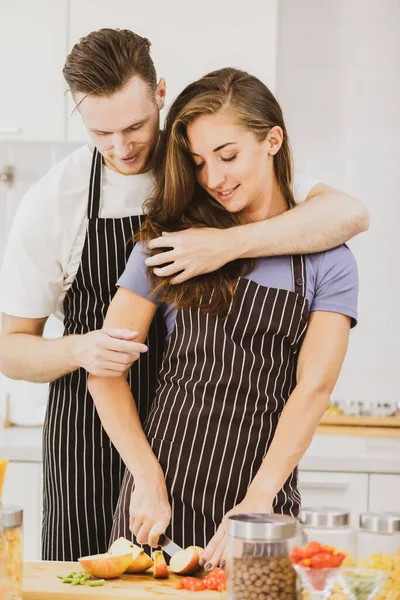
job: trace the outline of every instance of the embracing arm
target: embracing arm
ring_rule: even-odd
[[[360,201],[344,193],[322,184],[316,184],[309,193],[305,202],[291,210],[273,218],[228,229],[196,228],[174,233],[166,233],[161,237],[149,242],[149,248],[172,248],[149,258],[145,261],[148,267],[160,267],[153,270],[157,276],[169,276],[177,274],[171,282],[177,284],[198,275],[216,270],[228,262],[236,259],[277,255],[305,254],[324,251],[341,244],[369,228],[369,218],[367,210]]]
[[[259,470],[249,488],[248,493],[263,494],[272,501],[303,456],[311,442],[318,424],[330,403],[330,397],[339,375],[347,350],[350,325],[350,318],[338,313],[316,311],[311,314],[308,330],[300,352],[297,371],[297,384],[283,410],[272,442]]]

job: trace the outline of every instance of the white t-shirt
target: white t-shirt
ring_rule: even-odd
[[[42,318],[52,314],[63,319],[62,303],[78,271],[86,235],[88,192],[92,154],[90,148],[85,144],[52,168],[46,175],[31,188],[23,198],[15,216],[10,233],[0,276],[0,312],[27,318]],[[151,173],[129,176],[125,176],[104,166],[100,214],[101,218],[120,218],[142,213],[142,205],[151,193],[153,184]],[[294,190],[296,202],[302,202],[318,181],[303,177],[295,177]]]

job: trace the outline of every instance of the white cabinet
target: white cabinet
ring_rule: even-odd
[[[42,465],[39,463],[17,462],[10,462],[7,467],[7,471],[4,486],[2,499],[3,505],[16,505],[23,508],[24,514],[24,523],[23,527],[24,541],[24,560],[39,560],[41,551],[41,496],[42,492],[41,487],[41,473]]]
[[[106,27],[129,29],[149,39],[152,44],[152,55],[158,76],[166,78],[168,101],[172,101],[185,85],[209,71],[228,66],[242,68],[261,78],[274,92],[276,77],[277,11],[278,0],[247,0],[245,14],[242,6],[237,6],[229,0],[204,0],[190,9],[186,0],[170,0],[166,2],[133,2],[129,0],[115,0],[111,2],[100,2],[96,0],[85,0],[83,11],[81,0],[70,0],[69,50],[83,36],[94,30]],[[68,140],[86,140],[86,135],[79,116],[77,112],[68,119]]]
[[[357,526],[359,513],[367,510],[368,504],[368,474],[353,473],[323,472],[299,471],[299,488],[302,498],[302,507],[310,506],[314,507],[323,506],[330,506],[341,508],[345,508],[351,511],[352,525]]]
[[[395,475],[377,474],[371,474],[370,480],[369,504],[368,509],[371,511],[394,511],[398,513],[400,510],[400,474]]]
[[[66,107],[66,99],[64,93],[66,87],[62,77],[62,69],[67,49],[67,16],[68,0],[13,0],[13,2],[2,2],[0,20],[0,44],[2,92],[0,96],[0,140],[24,140],[49,141],[65,139]]]

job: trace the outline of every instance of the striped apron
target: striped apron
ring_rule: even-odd
[[[49,398],[43,433],[43,504],[42,559],[47,560],[70,561],[86,555],[106,552],[125,467],[102,426],[87,388],[87,372],[81,368],[50,384]],[[95,149],[92,162],[87,213],[88,221],[85,243],[78,272],[64,300],[64,335],[83,334],[101,328],[110,302],[116,290],[115,285],[125,266],[133,245],[130,239],[141,225],[141,216],[112,219],[99,218],[100,208],[102,168],[102,155]],[[143,422],[149,413],[150,403],[154,397],[156,380],[160,369],[165,331],[161,314],[157,314],[148,336],[150,352],[143,355],[132,367],[128,377]]]
[[[296,384],[296,369],[299,352],[308,323],[308,302],[305,296],[306,288],[305,258],[294,255],[291,259],[294,291],[265,287],[245,278],[238,279],[232,312],[226,320],[221,320],[196,309],[178,310],[174,331],[169,340],[162,366],[155,400],[145,426],[145,432],[164,472],[172,510],[172,520],[166,534],[181,547],[193,545],[205,547],[216,531],[226,512],[242,501],[271,444],[282,410]],[[297,469],[294,469],[272,503],[274,512],[298,516],[300,496],[297,486]],[[130,473],[126,472],[116,513],[111,541],[122,535],[132,539],[129,529],[129,501],[134,482]]]

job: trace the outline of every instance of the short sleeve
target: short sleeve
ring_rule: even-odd
[[[61,263],[61,246],[55,238],[56,225],[53,221],[53,212],[48,210],[49,200],[43,196],[43,190],[34,187],[24,196],[14,218],[9,235],[0,276],[0,312],[19,317],[30,318],[43,318],[48,316],[56,310],[58,299],[63,289],[63,275]]]
[[[292,186],[294,198],[296,203],[303,203],[306,199],[311,190],[320,182],[318,180],[296,173],[295,172]]]
[[[315,289],[315,293],[311,305],[311,311],[321,311],[336,312],[350,317],[352,321],[352,328],[356,325],[358,317],[358,271],[356,261],[351,251],[346,245],[343,245],[320,254],[316,272]]]
[[[116,285],[119,287],[123,287],[145,298],[151,302],[159,306],[156,296],[153,291],[153,288],[148,278],[147,272],[147,268],[145,264],[145,260],[148,256],[142,243],[137,243],[132,250],[125,269],[118,281]]]

